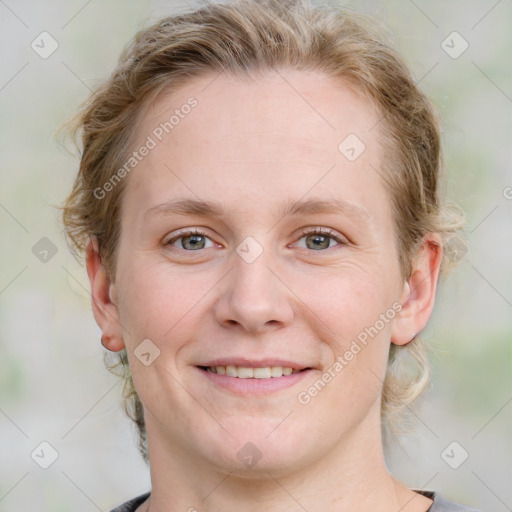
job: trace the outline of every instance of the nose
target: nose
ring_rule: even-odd
[[[215,305],[215,316],[220,325],[227,326],[237,325],[240,329],[253,333],[261,333],[273,329],[281,328],[291,323],[294,315],[292,304],[293,294],[287,286],[285,277],[280,275],[278,267],[269,255],[270,251],[264,250],[257,259],[251,262],[247,261],[237,253],[233,255],[233,267],[224,280],[220,292],[219,298]]]

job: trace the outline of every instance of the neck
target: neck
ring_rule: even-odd
[[[385,464],[380,429],[380,410],[376,407],[362,425],[342,438],[336,446],[322,457],[291,470],[277,472],[272,470],[241,474],[236,471],[214,465],[175,444],[170,444],[151,421],[147,422],[151,460],[152,492],[150,500],[141,510],[155,512],[190,511],[211,512],[225,510],[243,510],[247,512],[259,512],[265,510],[288,512],[296,511],[301,508],[310,512],[330,511],[343,512],[379,510],[383,512],[422,512],[428,509],[432,501],[409,490],[390,475]]]

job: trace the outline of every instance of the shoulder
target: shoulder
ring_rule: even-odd
[[[133,512],[149,497],[150,493],[149,492],[145,494],[137,497],[113,509],[111,512]]]
[[[414,491],[425,496],[433,500],[432,504],[428,511],[429,512],[481,512],[477,510],[468,506],[453,502],[448,500],[441,495],[437,492],[433,491],[420,491],[416,490]]]

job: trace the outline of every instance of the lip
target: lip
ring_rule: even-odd
[[[202,363],[196,366],[208,367],[219,366],[226,366],[230,365],[234,366],[254,368],[275,367],[290,367],[294,370],[303,370],[311,367],[295,361],[273,358],[255,359],[251,359],[235,357],[231,357],[227,358],[221,358]]]
[[[232,392],[238,395],[246,395],[250,394],[265,395],[290,388],[308,376],[313,370],[308,367],[297,373],[279,377],[262,379],[252,378],[247,379],[218,374],[205,370],[198,366],[196,368],[198,372],[216,386]],[[202,366],[222,366],[222,363],[217,364],[213,364],[201,365]],[[242,364],[237,364],[234,366],[243,366],[252,367],[247,363]],[[285,366],[285,364],[272,364],[275,366]],[[273,365],[254,366],[255,367],[272,366]],[[287,364],[293,368],[288,362]]]

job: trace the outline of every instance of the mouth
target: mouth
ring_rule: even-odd
[[[256,367],[229,365],[214,365],[210,366],[197,366],[202,370],[214,374],[241,379],[271,379],[283,377],[304,372],[311,369],[310,367],[300,368],[294,368],[290,366],[266,366]]]
[[[206,361],[195,368],[205,377],[207,382],[216,389],[221,389],[235,395],[244,397],[253,396],[269,396],[293,387],[304,381],[316,369],[311,366],[307,366],[296,361],[283,359],[269,358],[255,360],[241,357],[231,357]]]

